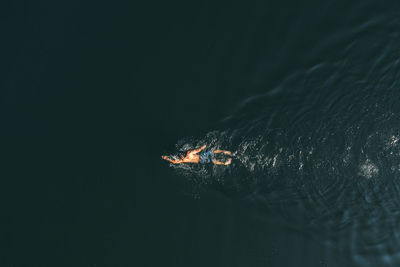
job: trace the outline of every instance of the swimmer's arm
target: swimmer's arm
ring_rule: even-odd
[[[178,160],[178,161],[171,159],[166,156],[162,156],[162,159],[169,161],[174,164],[177,164],[182,162],[184,161]]]
[[[203,145],[201,148],[197,149],[196,149],[192,151],[191,152],[195,154],[198,153],[206,148],[206,145]]]

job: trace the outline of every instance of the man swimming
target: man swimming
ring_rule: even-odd
[[[215,159],[214,155],[217,154],[222,153],[228,155],[229,155],[233,154],[229,151],[225,150],[204,150],[206,147],[206,145],[201,146],[203,147],[197,149],[186,152],[186,154],[182,154],[176,159],[169,158],[168,156],[162,156],[163,159],[169,161],[174,164],[187,163],[208,163],[213,162],[214,164],[221,165],[229,165],[231,162],[231,158],[224,162],[219,161]]]

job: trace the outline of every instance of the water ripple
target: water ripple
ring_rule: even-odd
[[[399,229],[400,207],[400,111],[399,73],[400,53],[397,48],[400,44],[398,23],[392,22],[379,25],[380,19],[361,24],[341,53],[305,70],[296,72],[278,86],[265,93],[247,98],[233,115],[224,121],[221,130],[212,131],[202,138],[183,138],[177,145],[177,150],[187,150],[205,144],[214,149],[234,149],[232,166],[173,165],[176,170],[200,187],[215,186],[227,194],[250,198],[280,212],[293,227],[321,234],[327,243],[341,247],[351,255],[355,263],[364,266],[372,266],[371,262],[387,265],[400,264],[400,233]],[[368,34],[366,29],[372,27],[381,29],[375,34]]]

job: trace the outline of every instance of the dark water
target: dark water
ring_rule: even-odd
[[[399,99],[400,37],[399,4],[392,2],[355,1],[351,3],[336,1],[325,2],[207,3],[166,2],[162,3],[28,3],[15,1],[6,8],[4,36],[9,54],[5,55],[1,97],[2,123],[5,135],[1,165],[6,174],[1,182],[1,238],[4,249],[0,254],[0,266],[398,266],[400,262],[399,210],[400,204],[400,110]],[[161,154],[188,150],[205,144],[210,148],[232,150],[234,159],[230,166],[198,165],[171,165],[160,159]]]
[[[314,238],[329,251],[337,250],[347,256],[346,264],[357,266],[395,266],[400,264],[399,213],[400,136],[399,95],[399,24],[397,16],[374,14],[367,19],[347,17],[351,14],[360,16],[363,5],[353,5],[340,17],[344,27],[324,28],[323,33],[312,29],[321,34],[307,50],[311,61],[288,69],[275,85],[245,98],[235,110],[204,136],[184,139],[178,142],[176,150],[185,151],[205,144],[214,149],[229,149],[234,151],[234,163],[228,167],[214,166],[178,165],[172,166],[194,185],[192,193],[196,196],[199,191],[212,188],[228,195],[238,197],[265,209],[265,220],[270,220],[271,213],[281,215],[288,226]],[[261,74],[255,74],[249,83],[260,85]],[[340,265],[329,257],[320,264]],[[322,31],[323,18],[322,25],[315,26]],[[294,46],[297,40],[287,46]]]

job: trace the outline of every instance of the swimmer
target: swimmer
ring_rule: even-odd
[[[169,158],[168,156],[162,156],[163,159],[169,161],[174,164],[187,163],[208,163],[213,162],[214,164],[221,165],[229,165],[231,162],[231,158],[224,162],[219,161],[214,158],[214,155],[217,154],[222,153],[228,155],[229,155],[233,154],[229,151],[225,150],[203,150],[207,147],[205,145],[200,148],[193,150],[191,150],[187,152],[182,154],[176,159]]]

